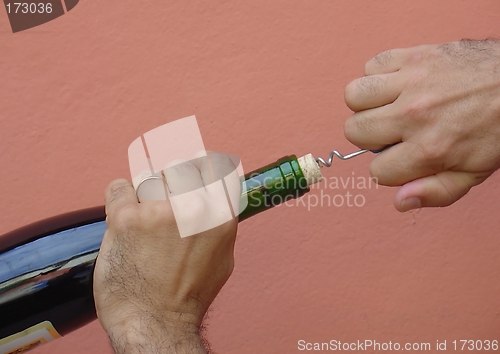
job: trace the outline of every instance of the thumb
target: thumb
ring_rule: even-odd
[[[418,179],[407,183],[400,188],[396,194],[394,202],[396,209],[402,212],[423,207],[444,207],[452,204],[464,196],[470,189],[470,188],[483,182],[490,174],[448,171],[444,171],[436,174]]]

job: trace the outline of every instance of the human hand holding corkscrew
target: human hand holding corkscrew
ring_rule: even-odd
[[[365,66],[365,76],[353,81],[345,88],[345,101],[354,113],[345,123],[345,135],[348,140],[364,150],[344,156],[333,151],[328,161],[317,159],[328,167],[334,155],[347,160],[373,149],[383,149],[370,164],[370,173],[379,184],[387,186],[400,186],[393,203],[401,212],[422,207],[441,207],[451,205],[466,194],[472,187],[481,183],[500,166],[500,42],[492,40],[482,41],[465,40],[441,45],[427,45],[383,52],[368,61]]]

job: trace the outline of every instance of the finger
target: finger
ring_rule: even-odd
[[[113,214],[117,210],[122,207],[128,204],[139,204],[136,196],[135,191],[131,183],[125,179],[118,179],[111,182],[105,191],[105,209],[106,215]]]
[[[372,162],[370,166],[370,172],[372,176],[378,184],[389,186],[399,186],[419,178],[430,176],[442,171],[433,166],[427,156],[418,145],[410,142],[404,142],[395,145],[379,153]]]
[[[355,113],[345,121],[344,132],[346,139],[357,146],[362,149],[376,150],[392,144],[402,141],[403,120],[395,117],[396,110],[394,104],[392,104]]]
[[[399,73],[391,73],[389,74],[366,76],[356,79],[347,85],[345,91],[345,102],[350,109],[356,112],[372,108],[383,106],[394,102],[402,92],[404,85],[403,75]]]
[[[475,173],[446,171],[412,181],[402,186],[396,194],[394,202],[396,209],[402,212],[423,207],[443,207],[451,205],[461,198],[474,186],[484,181],[489,175]]]
[[[214,152],[208,152],[206,157],[201,160],[200,171],[204,185],[206,186],[216,181],[221,180],[236,170],[236,166],[228,155],[226,154]]]
[[[241,199],[241,182],[236,165],[239,164],[239,158],[235,155],[211,152],[201,163],[201,174],[207,191],[213,199],[218,199],[225,201],[229,201],[234,216],[238,216],[239,212]],[[218,181],[223,181],[225,188],[222,185],[212,184]]]
[[[155,174],[142,180],[137,187],[136,194],[141,204],[147,201],[163,200],[163,201],[167,200],[166,190],[163,178],[160,172]]]
[[[423,52],[431,46],[427,45],[423,45],[414,47],[388,50],[380,53],[366,62],[364,70],[364,75],[371,75],[393,73],[400,70],[404,65],[416,59],[420,58]]]
[[[171,196],[178,195],[193,191],[204,187],[203,181],[201,177],[199,169],[189,161],[181,162],[167,168],[163,170],[169,192]]]

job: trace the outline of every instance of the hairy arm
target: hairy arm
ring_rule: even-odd
[[[213,199],[208,188],[205,195],[200,194],[200,185],[211,184],[217,173],[228,175],[227,171],[235,168],[225,156],[211,153],[210,158],[197,165],[186,163],[166,176],[170,190],[179,189],[186,193],[186,181],[193,183],[199,191],[185,199],[188,204],[175,215],[170,200],[138,201],[133,187],[127,180],[117,180],[111,183],[105,192],[106,200],[107,228],[96,263],[94,274],[94,293],[97,315],[117,354],[152,353],[193,354],[208,353],[208,347],[200,335],[203,320],[210,305],[232,272],[234,264],[234,248],[237,226],[236,218],[190,236],[180,237],[178,220],[195,225],[211,212],[218,214],[217,203],[209,203]],[[233,184],[239,186],[238,176]]]
[[[171,323],[162,319],[147,315],[142,318],[135,321],[127,323],[123,328],[113,328],[108,331],[108,335],[115,353],[120,354],[165,353],[188,354],[208,354],[210,349],[204,345],[209,344],[201,338],[198,328],[195,326],[188,326]]]

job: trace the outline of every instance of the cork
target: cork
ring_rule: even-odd
[[[307,154],[297,159],[308,185],[312,185],[313,184],[321,181],[323,177],[321,173],[321,170],[319,165],[315,159],[312,154]]]

